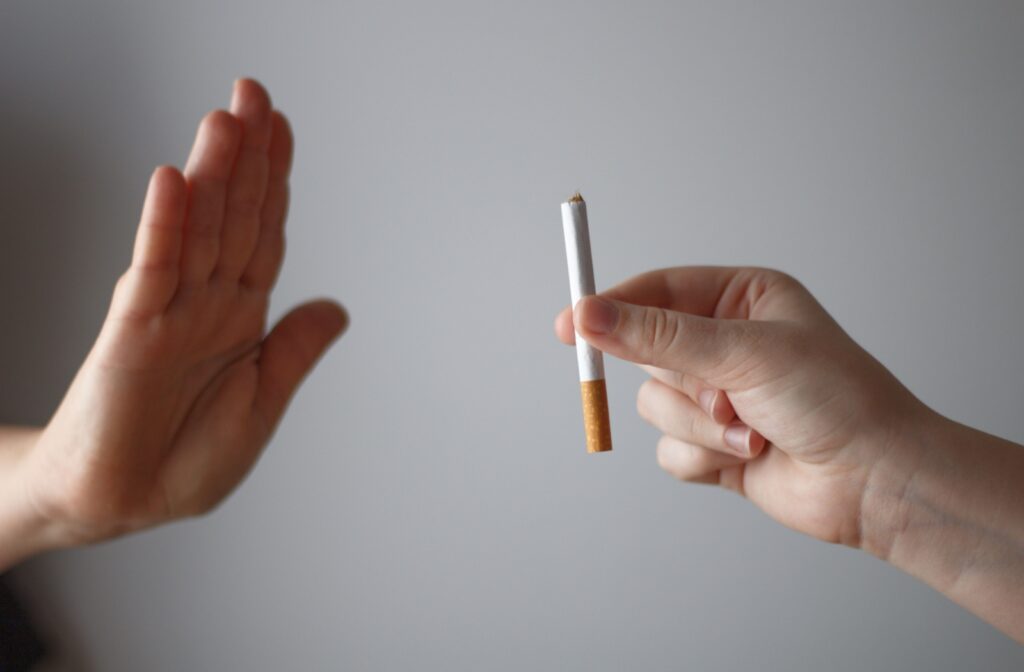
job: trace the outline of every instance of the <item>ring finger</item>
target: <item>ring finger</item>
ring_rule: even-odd
[[[637,410],[642,417],[671,438],[746,458],[756,457],[764,447],[765,441],[758,433],[739,421],[724,426],[717,423],[705,413],[685,394],[657,380],[651,379],[642,384],[637,397]]]

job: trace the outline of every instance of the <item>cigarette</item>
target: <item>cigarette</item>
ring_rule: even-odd
[[[577,330],[576,337],[576,348],[580,381],[587,452],[592,453],[611,451],[612,445],[608,404],[602,353],[584,340]],[[586,204],[578,191],[561,206],[572,305],[573,309],[581,298],[595,294],[595,285],[587,216]]]

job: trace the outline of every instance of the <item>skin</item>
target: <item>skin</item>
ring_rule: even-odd
[[[0,428],[0,570],[43,550],[91,543],[211,510],[243,480],[270,438],[296,388],[348,322],[345,311],[333,301],[317,300],[294,308],[267,332],[267,305],[284,255],[284,231],[293,140],[286,118],[273,108],[266,90],[251,79],[235,83],[230,109],[211,112],[203,119],[184,172],[169,166],[157,167],[149,183],[130,267],[120,278],[100,334],[51,421],[45,428]]]
[[[602,351],[640,365],[652,376],[639,389],[637,404],[640,415],[665,434],[657,444],[657,462],[668,473],[683,481],[720,485],[744,496],[779,522],[821,540],[863,549],[918,577],[1016,639],[1024,643],[1024,500],[1018,484],[1024,479],[1024,447],[957,424],[929,409],[839,327],[803,286],[782,272],[753,268],[674,268],[642,274],[596,297],[588,297],[557,315],[554,329],[561,342],[573,344],[576,332]]]

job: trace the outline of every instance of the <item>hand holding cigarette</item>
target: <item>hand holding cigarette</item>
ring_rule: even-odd
[[[640,365],[652,377],[640,387],[637,404],[641,416],[664,434],[656,446],[659,466],[680,480],[721,485],[746,497],[783,524],[820,539],[864,549],[917,576],[1018,639],[1024,642],[1024,503],[1019,484],[1024,478],[1024,448],[955,423],[930,410],[840,328],[802,285],[785,274],[760,268],[706,268],[663,269],[640,275],[600,295],[586,298],[557,316],[555,333],[567,345],[574,342],[574,331],[599,350]]]

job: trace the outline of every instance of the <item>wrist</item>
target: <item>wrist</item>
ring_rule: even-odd
[[[35,428],[0,428],[0,571],[6,570],[18,562],[53,546],[52,541],[56,536],[50,523],[42,515],[31,499],[29,465],[33,451],[42,431]]]
[[[939,446],[935,439],[943,435],[943,425],[949,423],[947,419],[922,406],[918,413],[906,418],[890,436],[872,467],[865,482],[859,514],[859,540],[861,549],[885,561],[895,563],[895,551],[905,539],[905,534],[915,513],[914,509],[917,503],[916,484],[930,459],[936,459]]]
[[[1024,643],[1024,555],[1024,500],[1020,496],[1019,481],[1024,472],[1024,447],[959,424],[929,411],[929,416],[916,421],[898,446],[888,452],[872,472],[864,496],[861,519],[862,548],[921,580]]]

